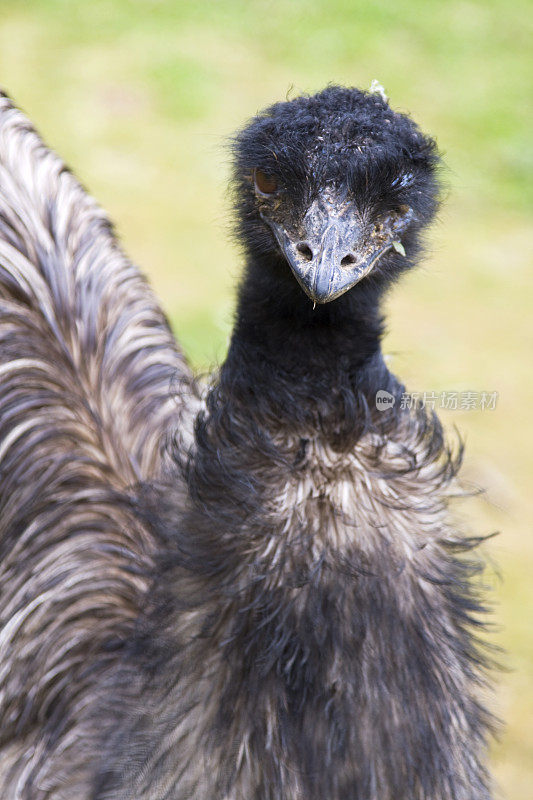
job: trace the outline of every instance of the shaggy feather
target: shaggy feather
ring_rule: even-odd
[[[375,392],[383,388],[399,399],[403,389],[382,360],[380,300],[387,287],[419,257],[421,231],[437,209],[437,149],[408,118],[395,113],[377,96],[331,86],[322,93],[274,106],[253,120],[235,139],[235,202],[246,263],[228,358],[207,387],[194,382],[148,287],[117,247],[105,217],[7,99],[0,102],[0,587],[0,797],[12,800],[324,800],[490,800],[485,750],[492,721],[482,701],[490,657],[477,638],[484,611],[475,577],[482,567],[471,540],[456,529],[449,509],[463,450],[450,451],[436,416],[420,408],[375,410]],[[368,223],[399,202],[416,210],[403,240],[407,259],[392,250],[369,276],[342,297],[315,310],[300,290],[261,215],[251,176],[258,167],[276,175],[284,196],[276,214],[297,220],[323,185],[353,200]]]
[[[70,749],[80,750],[79,724],[104,673],[115,664],[138,615],[146,589],[153,537],[125,502],[125,489],[160,474],[164,435],[180,411],[169,388],[178,376],[188,381],[189,372],[150,289],[118,247],[106,217],[59,160],[42,143],[22,114],[4,97],[0,99],[0,715],[0,794],[1,798],[84,797],[89,789],[75,790],[68,763]]]

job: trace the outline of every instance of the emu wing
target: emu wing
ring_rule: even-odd
[[[69,751],[80,753],[78,724],[106,670],[110,670],[138,614],[147,585],[146,571],[154,544],[128,499],[128,486],[158,477],[167,434],[176,426],[191,372],[176,345],[164,316],[147,283],[119,249],[107,217],[55,155],[47,149],[24,116],[2,95],[0,99],[0,797],[6,800],[25,798],[86,798],[87,784],[81,763],[77,786],[63,774],[59,765],[69,763]]]

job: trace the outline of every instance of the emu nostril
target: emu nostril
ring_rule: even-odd
[[[355,256],[352,254],[347,254],[346,256],[342,258],[341,262],[341,266],[346,267],[354,263],[355,263]]]
[[[313,253],[311,249],[308,244],[304,242],[300,242],[296,247],[296,249],[306,260],[310,261],[313,257]]]

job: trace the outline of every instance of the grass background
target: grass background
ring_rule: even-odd
[[[333,82],[367,87],[375,77],[384,85],[395,108],[410,111],[425,130],[435,135],[445,156],[448,200],[432,233],[429,257],[423,267],[397,287],[389,302],[389,329],[384,350],[392,354],[392,367],[413,390],[496,390],[500,397],[495,411],[446,412],[446,422],[459,428],[467,440],[466,476],[488,492],[462,511],[480,532],[503,531],[490,545],[490,553],[500,568],[488,574],[495,591],[496,629],[491,638],[506,649],[508,672],[500,676],[495,706],[507,724],[491,758],[502,795],[510,800],[530,800],[533,783],[533,574],[531,423],[533,405],[531,237],[527,213],[531,211],[533,154],[528,145],[531,123],[531,5],[523,0],[448,0],[376,0],[217,0],[189,2],[154,0],[0,0],[0,81],[111,214],[128,251],[153,281],[184,349],[199,369],[223,358],[231,323],[233,292],[240,260],[227,234],[227,157],[225,140],[245,119],[267,103]]]

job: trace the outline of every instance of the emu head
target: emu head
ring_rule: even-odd
[[[234,139],[234,174],[239,233],[251,260],[265,266],[277,264],[276,274],[295,280],[314,303],[327,303],[349,291],[357,284],[371,282],[381,290],[415,261],[419,246],[419,231],[434,215],[437,205],[436,170],[438,159],[435,143],[424,135],[408,117],[392,111],[381,96],[352,89],[330,87],[315,95],[273,105],[255,118]]]

